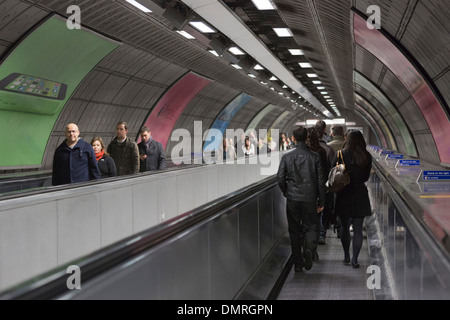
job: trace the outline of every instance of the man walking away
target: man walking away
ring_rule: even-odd
[[[320,217],[319,213],[322,212],[325,201],[325,184],[322,164],[319,154],[311,151],[305,143],[307,136],[307,129],[303,127],[299,127],[293,131],[295,145],[294,150],[283,155],[278,170],[278,183],[281,190],[287,199],[286,210],[293,260],[296,272],[302,271],[303,267],[307,270],[310,270],[312,266],[312,253],[316,251],[320,222]]]

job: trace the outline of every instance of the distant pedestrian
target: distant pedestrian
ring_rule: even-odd
[[[331,128],[331,133],[332,139],[328,144],[328,146],[331,146],[335,152],[342,149],[342,147],[345,141],[344,132],[344,127],[341,125],[333,125]]]

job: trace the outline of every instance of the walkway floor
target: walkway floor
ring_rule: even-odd
[[[358,260],[361,266],[359,269],[352,268],[351,264],[347,265],[343,264],[343,252],[340,240],[332,230],[328,230],[326,244],[318,246],[319,261],[313,263],[312,270],[295,273],[292,267],[279,294],[277,300],[374,300],[373,291],[367,288],[366,282],[370,275],[366,271],[370,263],[366,233],[364,230],[364,242]]]

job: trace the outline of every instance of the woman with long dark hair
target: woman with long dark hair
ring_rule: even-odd
[[[355,130],[348,133],[347,137],[342,150],[342,154],[346,169],[350,176],[350,183],[342,190],[336,194],[335,211],[336,215],[340,217],[342,226],[340,232],[340,237],[344,253],[344,264],[352,263],[353,268],[359,268],[358,258],[363,240],[363,227],[364,217],[370,216],[372,212],[367,188],[365,182],[369,180],[372,163],[370,154],[366,149],[366,143],[361,132]],[[352,257],[350,260],[350,245],[351,241],[350,228],[350,218],[353,226],[353,247]],[[336,164],[338,160],[338,153],[335,154],[332,165]]]

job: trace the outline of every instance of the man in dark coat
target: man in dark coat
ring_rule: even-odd
[[[138,144],[140,161],[140,172],[150,171],[155,170],[161,170],[165,169],[166,165],[166,158],[164,149],[162,143],[156,141],[152,138],[150,129],[146,126],[143,126],[140,131],[142,141]]]
[[[113,159],[116,165],[117,171],[117,176],[123,175],[139,173],[140,164],[139,159],[138,147],[136,142],[127,137],[128,129],[128,124],[123,121],[117,122],[116,131],[117,136],[112,140],[108,146],[107,151]]]
[[[305,143],[307,136],[307,129],[303,127],[299,127],[293,132],[296,145],[293,151],[284,154],[280,162],[278,173],[278,183],[280,188],[287,200],[286,210],[287,214],[288,228],[290,237],[292,254],[296,272],[301,272],[304,266],[307,271],[312,268],[312,254],[316,251],[319,232],[320,221],[320,217],[319,213],[322,212],[325,201],[325,182],[320,155],[311,151]],[[302,253],[302,243],[303,245],[303,256]]]
[[[65,131],[66,140],[59,145],[55,152],[53,162],[52,182],[53,186],[78,182],[82,182],[100,178],[100,173],[94,151],[91,145],[79,138],[80,132],[77,125],[73,123],[71,123],[66,126]]]

